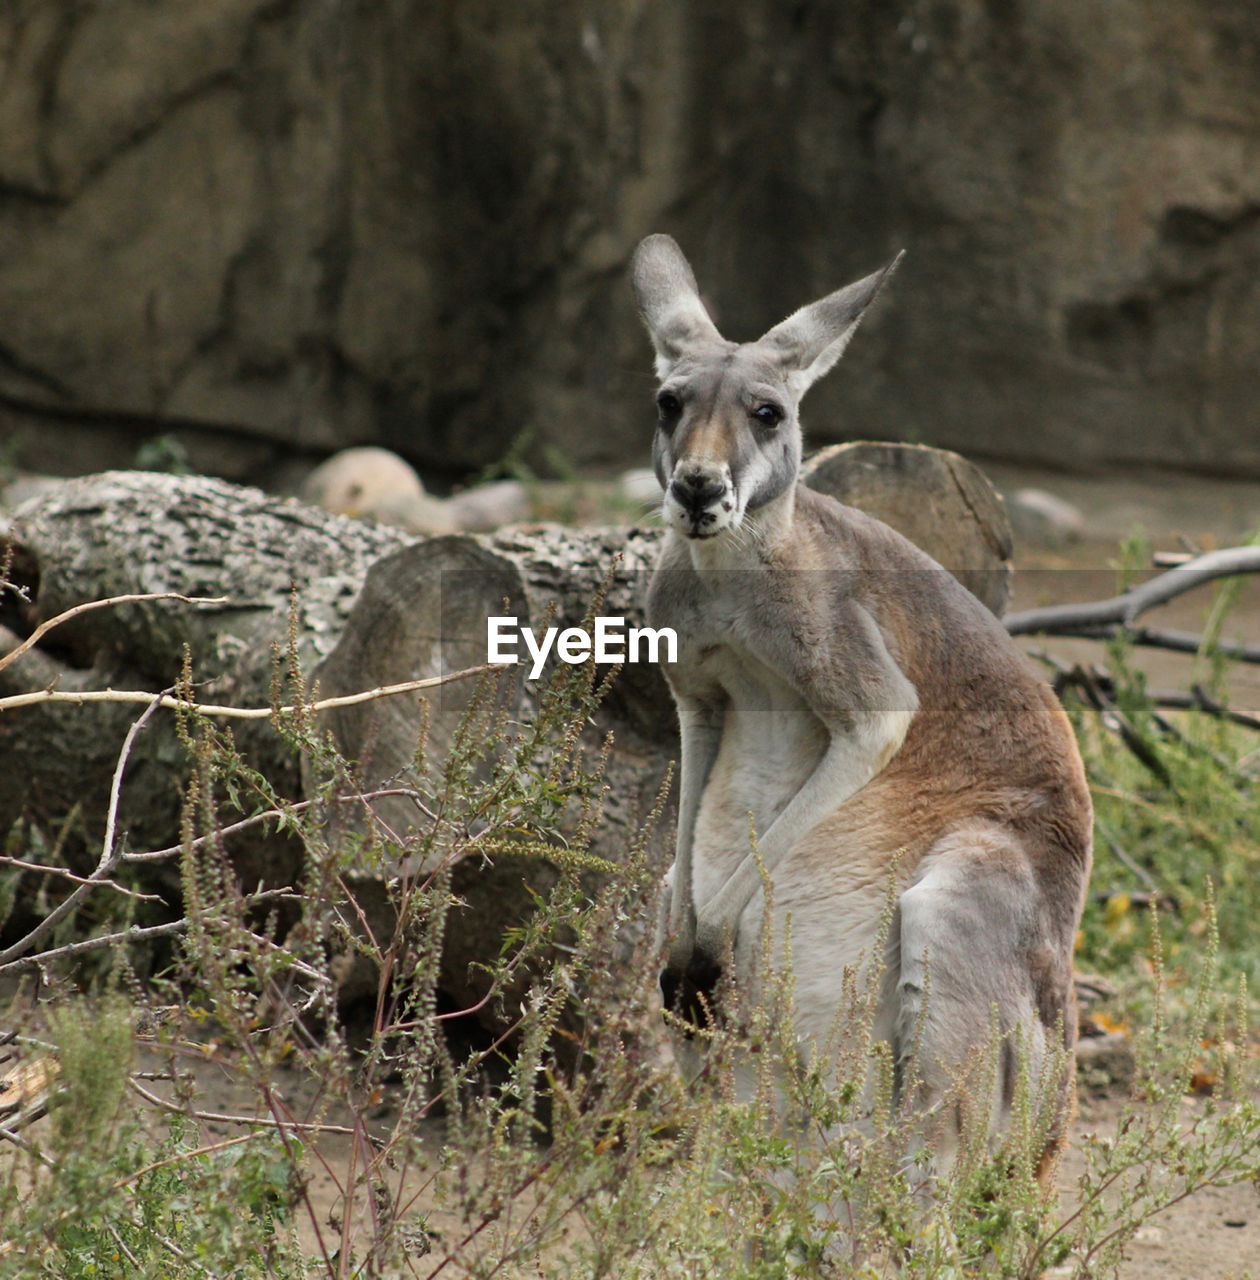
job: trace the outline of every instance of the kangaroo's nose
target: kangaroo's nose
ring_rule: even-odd
[[[697,470],[683,473],[672,481],[670,487],[670,494],[683,508],[693,513],[701,511],[713,503],[725,493],[726,486],[724,481],[707,472]]]

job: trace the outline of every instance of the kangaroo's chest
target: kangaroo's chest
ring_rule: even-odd
[[[697,904],[702,906],[721,886],[750,850],[751,832],[764,833],[813,772],[827,747],[827,731],[797,690],[772,665],[751,652],[734,637],[709,635],[693,646],[681,645],[679,658],[698,685],[719,693],[723,710],[720,744],[699,805],[693,847],[693,881]]]

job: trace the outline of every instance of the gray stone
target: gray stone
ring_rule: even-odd
[[[1017,542],[1053,547],[1061,547],[1079,539],[1084,531],[1084,519],[1080,510],[1071,503],[1045,490],[1033,488],[1024,488],[1004,495],[1003,500]]]
[[[371,441],[395,449],[423,470],[463,478],[529,440],[528,461],[615,472],[644,460],[651,427],[650,358],[622,274],[635,241],[651,230],[674,232],[706,282],[719,325],[737,339],[752,337],[801,304],[909,250],[898,277],[846,357],[846,371],[810,397],[806,424],[816,445],[858,437],[924,441],[980,456],[1081,468],[1144,463],[1260,476],[1260,421],[1253,380],[1260,353],[1260,8],[1241,0],[1169,0],[1154,23],[1143,0],[1065,0],[1049,7],[944,1],[912,11],[867,0],[842,5],[562,0],[402,0],[385,6],[263,0],[13,0],[0,11],[0,434],[28,468],[64,471],[130,463],[139,439],[173,431],[202,467],[249,479],[284,450],[325,451]]]

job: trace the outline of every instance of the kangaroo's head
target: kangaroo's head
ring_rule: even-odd
[[[663,511],[666,524],[690,539],[707,539],[739,528],[746,516],[793,488],[802,453],[798,406],[806,390],[836,363],[870,303],[899,261],[900,255],[879,271],[794,313],[753,343],[738,344],[722,338],[701,301],[692,270],[675,241],[667,235],[651,235],[640,243],[632,263],[632,283],[656,353],[658,423],[653,448],[655,471],[665,491]]]

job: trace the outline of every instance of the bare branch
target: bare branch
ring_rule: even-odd
[[[1164,786],[1171,786],[1172,779],[1167,767],[1154,747],[1146,740],[1116,703],[1109,675],[1100,669],[1089,670],[1078,664],[1069,671],[1058,674],[1052,685],[1059,698],[1067,687],[1074,687],[1081,691],[1091,706],[1102,715],[1104,724],[1118,733],[1125,744],[1135,756]]]
[[[1158,888],[1152,876],[1141,865],[1136,862],[1119,841],[1115,835],[1099,817],[1095,814],[1095,829],[1103,838],[1114,856],[1139,879],[1149,893],[1158,893]]]
[[[0,976],[33,970],[52,962],[69,958],[105,947],[127,943],[137,943],[164,937],[180,936],[189,929],[189,919],[185,917],[178,920],[145,927],[133,925],[127,929],[74,942],[31,956],[24,955],[30,941],[29,934],[9,949],[19,957],[5,962],[0,955]],[[252,907],[270,900],[280,900],[293,895],[293,890],[276,888],[249,895],[243,901],[243,906]],[[100,887],[104,882],[85,882],[85,888]]]
[[[26,706],[54,703],[86,704],[91,703],[149,703],[155,701],[163,708],[182,710],[220,718],[247,719],[267,719],[276,714],[290,715],[300,710],[319,712],[454,683],[482,674],[493,669],[489,663],[437,676],[375,688],[358,693],[316,701],[303,708],[295,706],[244,708],[212,704],[202,704],[165,694],[158,697],[151,692],[119,690],[67,691],[47,689],[0,697],[0,712]]]
[[[0,670],[9,665],[38,644],[50,631],[84,613],[120,604],[170,600],[196,605],[221,605],[229,602],[229,597],[191,597],[172,592],[127,594],[86,602],[72,607],[39,624],[27,638],[7,653],[0,656]]]
[[[1197,654],[1203,649],[1204,636],[1200,633],[1171,629],[1140,627],[1128,628],[1120,624],[1111,625],[1059,626],[1054,628],[1054,634],[1059,636],[1103,641],[1121,636],[1135,646],[1160,648],[1174,652]],[[1224,639],[1213,643],[1212,650],[1227,658],[1246,663],[1260,663],[1260,645],[1252,645],[1241,641]]]
[[[1176,710],[1194,710],[1251,729],[1260,730],[1260,715],[1230,707],[1213,697],[1203,686],[1195,684],[1189,692],[1175,689],[1147,688],[1146,697],[1153,706]],[[1067,669],[1045,654],[1035,654],[1056,670],[1052,685],[1058,695],[1067,687],[1074,687],[1084,692],[1094,709],[1110,715],[1116,715],[1114,677],[1102,667],[1094,667],[1087,670],[1079,664]],[[1167,732],[1172,727],[1164,720],[1160,726]],[[1222,767],[1230,767],[1226,761],[1218,759]]]
[[[1260,730],[1260,715],[1234,709],[1223,704],[1213,697],[1201,685],[1194,685],[1190,691],[1172,690],[1152,690],[1147,694],[1156,705],[1172,709],[1193,709],[1247,728]]]
[[[354,1128],[317,1122],[300,1121],[295,1119],[278,1120],[272,1117],[248,1116],[190,1110],[166,1099],[144,1088],[133,1076],[130,1081],[132,1089],[148,1102],[165,1110],[207,1123],[226,1123],[303,1132],[327,1133],[354,1136],[356,1132]]]
[[[212,1154],[256,1140],[259,1136],[258,1131],[201,1146],[193,1149],[183,1149],[170,1156],[150,1163],[130,1173],[114,1182],[111,1189],[120,1190],[157,1170],[207,1155]]]
[[[208,835],[195,838],[186,847],[192,852],[212,841],[216,842],[267,821],[273,821],[298,814],[314,805],[325,803],[333,805],[357,804],[387,797],[409,797],[430,819],[434,816],[427,808],[420,792],[405,787],[387,787],[366,792],[334,797],[327,801],[311,800],[297,801],[285,809],[271,809],[216,830]],[[122,857],[124,863],[158,861],[181,854],[186,846],[181,843],[157,850],[141,852],[126,852]]]
[[[117,811],[120,798],[122,778],[131,749],[137,736],[159,705],[159,695],[150,695],[148,707],[129,729],[119,754],[112,782],[105,834],[100,860],[91,875],[22,938],[0,953],[0,973],[6,963],[24,954],[78,908],[87,897],[106,880],[119,865],[120,855],[115,845]]]
[[[1082,604],[1068,604],[1022,611],[1008,615],[1004,620],[1008,632],[1013,635],[1040,632],[1069,632],[1080,627],[1100,627],[1118,624],[1129,630],[1141,614],[1202,584],[1218,578],[1260,572],[1260,546],[1248,546],[1217,550],[1194,558],[1128,591],[1104,601]]]
[[[31,956],[23,956],[0,964],[0,976],[33,970],[56,960],[68,958],[100,948],[127,942],[139,942],[161,937],[176,936],[187,931],[188,919],[181,920],[144,928],[134,926],[122,931],[86,939]],[[26,950],[22,944],[28,942],[26,938],[9,950]]]
[[[87,877],[78,875],[66,868],[43,863],[33,862],[7,855],[0,855],[0,866],[11,867],[18,870],[60,877],[76,884],[86,884],[91,883],[143,901],[162,901],[161,896],[132,889],[111,880],[92,881]],[[128,861],[128,855],[124,855],[123,860]]]
[[[111,782],[105,831],[99,863],[91,878],[99,881],[106,872],[107,867],[110,871],[118,865],[119,857],[116,848],[117,818],[121,795],[121,789],[127,761],[135,741],[139,734],[158,708],[160,695],[155,695],[146,709],[130,727],[120,750]]]

